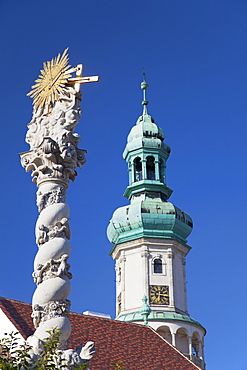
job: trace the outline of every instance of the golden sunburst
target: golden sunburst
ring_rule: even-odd
[[[63,89],[68,82],[68,80],[73,72],[77,71],[77,68],[74,68],[69,65],[68,64],[69,59],[67,54],[68,48],[64,50],[62,55],[58,54],[57,57],[49,61],[43,63],[43,70],[39,71],[42,73],[35,81],[36,84],[32,86],[32,89],[27,95],[33,98],[33,103],[36,109],[40,107],[48,106],[48,108],[54,104],[59,99],[59,95],[63,93]]]

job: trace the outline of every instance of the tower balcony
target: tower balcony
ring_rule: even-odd
[[[204,359],[202,359],[197,356],[192,354],[193,355],[185,354],[186,358],[187,357],[192,361],[198,366],[202,368],[201,369],[205,370],[206,369],[206,365],[204,361],[202,360]]]

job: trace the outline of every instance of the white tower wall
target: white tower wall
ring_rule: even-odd
[[[117,298],[121,293],[121,310],[117,310],[117,315],[127,312],[135,311],[140,309],[142,302],[141,300],[144,294],[148,297],[148,302],[150,305],[149,288],[150,285],[169,286],[169,304],[165,306],[166,310],[174,311],[174,309],[183,314],[187,314],[186,280],[185,269],[185,257],[189,250],[189,248],[173,240],[159,239],[151,239],[143,238],[133,241],[120,244],[116,247],[112,255],[113,258],[116,262],[116,266]],[[162,273],[154,273],[154,259],[159,258],[162,262]],[[152,304],[155,310],[164,310],[164,305]]]

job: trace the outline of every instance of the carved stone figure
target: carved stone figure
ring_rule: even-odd
[[[70,228],[68,223],[69,219],[68,218],[64,218],[62,219],[57,221],[56,223],[51,229],[48,234],[49,238],[60,237],[64,237],[68,239],[70,239]]]
[[[38,286],[44,280],[44,276],[43,276],[45,271],[51,266],[51,262],[50,261],[46,261],[48,262],[44,265],[40,264],[37,265],[37,269],[34,271],[32,275],[34,279],[34,281]]]
[[[89,361],[93,356],[95,352],[95,347],[94,342],[88,341],[85,346],[78,346],[75,350],[69,349],[62,352],[61,353],[59,360],[62,362],[61,360],[65,360],[65,364],[68,366],[64,368],[67,370],[68,369],[75,369],[79,367],[79,365],[84,363],[88,363]]]
[[[40,225],[38,229],[39,229],[38,234],[36,240],[36,242],[38,245],[39,246],[43,244],[47,241],[47,229],[43,224],[41,225]]]
[[[68,276],[68,271],[70,267],[70,266],[67,262],[67,261],[69,257],[67,254],[63,254],[65,255],[62,255],[60,259],[54,262],[59,263],[59,266],[57,270],[57,276],[61,276],[65,275]]]
[[[34,304],[33,310],[31,316],[33,319],[33,323],[35,328],[37,328],[38,327],[41,320],[41,308],[37,303],[35,306]]]
[[[34,282],[38,285],[44,281],[51,278],[60,277],[66,276],[68,279],[72,279],[72,275],[69,271],[71,265],[67,263],[67,261],[69,257],[67,254],[63,254],[58,260],[51,259],[47,261],[44,265],[40,264],[37,265],[36,269],[33,273]]]

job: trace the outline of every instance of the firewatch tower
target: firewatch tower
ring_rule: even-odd
[[[107,230],[108,238],[114,244],[110,254],[116,262],[116,320],[127,321],[143,324],[143,318],[141,314],[142,299],[145,295],[151,310],[148,319],[148,324],[200,367],[205,368],[204,359],[204,336],[206,332],[200,323],[191,318],[188,312],[186,286],[186,256],[190,250],[186,239],[192,231],[193,223],[189,215],[168,201],[172,191],[166,184],[166,163],[170,153],[170,147],[164,143],[164,134],[162,129],[156,125],[153,118],[148,114],[147,108],[146,91],[149,85],[144,81],[140,84],[143,91],[143,112],[128,135],[127,143],[123,156],[128,165],[129,179],[129,185],[125,191],[124,196],[130,200],[130,204],[119,208],[114,213]]]

